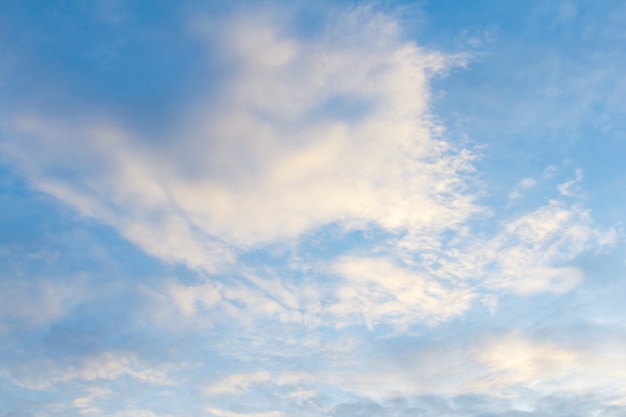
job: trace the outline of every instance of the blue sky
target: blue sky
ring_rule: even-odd
[[[626,175],[625,75],[626,6],[618,1],[350,2],[5,1],[0,10],[0,416],[222,417],[361,416],[619,416],[626,415],[626,367],[624,218]]]

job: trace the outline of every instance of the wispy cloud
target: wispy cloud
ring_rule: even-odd
[[[0,345],[0,392],[12,402],[0,414],[42,408],[27,415],[56,415],[270,417],[337,415],[552,415],[569,397],[588,414],[621,411],[626,403],[622,326],[597,306],[604,295],[617,305],[622,284],[604,287],[601,249],[620,241],[615,228],[599,220],[585,189],[598,175],[584,162],[567,178],[563,154],[532,169],[493,167],[470,141],[459,141],[449,127],[451,115],[434,114],[442,98],[430,90],[455,68],[466,67],[470,55],[417,45],[414,34],[382,6],[332,6],[329,10],[238,6],[192,16],[185,7],[168,16],[168,35],[125,12],[98,18],[98,24],[124,29],[115,48],[140,36],[165,49],[185,45],[189,61],[171,64],[203,69],[181,84],[198,86],[195,91],[177,95],[165,120],[136,120],[96,94],[79,105],[68,99],[64,109],[20,103],[0,115],[0,149],[7,172],[0,169],[0,204],[46,194],[41,211],[61,210],[54,228],[38,231],[24,247],[0,239],[0,333],[8,337]],[[477,27],[457,28],[466,48],[488,48],[501,42],[499,31]],[[558,25],[572,24],[580,15],[576,7],[553,19]],[[503,132],[521,129],[538,109],[531,108]],[[11,188],[2,182],[5,177],[25,178],[29,186]],[[77,239],[65,230],[76,226],[91,232]],[[16,213],[12,232],[28,222]],[[99,234],[97,249],[82,251]],[[32,262],[46,257],[33,273]],[[89,101],[94,110],[77,111]],[[481,65],[496,65],[484,55]],[[447,95],[468,94],[452,88]]]
[[[218,41],[239,68],[218,98],[196,109],[165,144],[153,142],[111,120],[54,120],[45,115],[21,116],[12,122],[15,139],[3,145],[39,188],[65,201],[86,215],[95,217],[111,225],[151,254],[212,272],[219,264],[233,259],[232,249],[297,237],[323,225],[339,222],[353,228],[375,223],[391,231],[432,229],[440,230],[460,222],[475,210],[472,196],[464,194],[463,172],[470,170],[471,155],[456,150],[437,136],[437,128],[428,112],[429,76],[455,63],[455,58],[423,50],[401,40],[392,20],[363,8],[346,14],[342,26],[328,29],[333,32],[312,41],[288,36],[277,23],[245,16],[231,21]],[[370,43],[354,36],[367,26]]]
[[[384,316],[447,318],[461,313],[468,305],[471,291],[461,290],[458,281],[450,291],[436,280],[453,275],[461,281],[483,277],[491,288],[507,288],[523,294],[545,291],[567,292],[581,279],[582,272],[563,264],[594,244],[588,211],[578,206],[567,207],[558,201],[502,226],[504,230],[492,238],[476,240],[462,248],[442,242],[442,233],[463,233],[473,215],[481,211],[467,179],[472,172],[473,155],[446,142],[429,111],[429,78],[459,62],[458,58],[430,52],[402,40],[394,20],[365,8],[358,8],[344,15],[341,26],[329,26],[323,35],[312,40],[289,34],[287,26],[267,15],[240,15],[222,23],[217,44],[226,61],[239,68],[214,98],[195,109],[165,143],[150,140],[112,120],[57,120],[42,114],[17,117],[12,123],[14,140],[4,141],[4,147],[38,187],[76,208],[81,213],[109,224],[148,253],[167,261],[182,262],[192,268],[214,273],[237,261],[236,253],[286,239],[297,239],[326,225],[339,224],[347,230],[381,229],[391,241],[404,234],[402,248],[410,248],[408,257],[422,256],[429,251],[415,246],[418,240],[435,246],[430,256],[439,265],[428,268],[410,266],[405,273],[391,267],[379,268],[383,261],[363,260],[376,265],[379,275],[354,281],[354,268],[335,266],[351,285],[334,287],[338,301],[326,311],[350,315],[366,309],[369,325]],[[183,314],[192,314],[199,305],[210,307],[220,299],[239,298],[233,286],[219,290],[195,286],[170,288],[171,299]],[[396,291],[382,313],[379,297],[392,289]],[[413,307],[406,294],[422,292],[420,307]],[[268,309],[298,309],[293,293],[287,305]],[[354,36],[366,26],[369,42]],[[534,186],[534,179],[525,179],[521,188]],[[200,36],[215,36],[214,32],[203,32],[196,29]],[[368,281],[363,289],[351,284]],[[376,283],[376,290],[366,290],[367,285]],[[430,278],[420,278],[426,268]],[[560,191],[572,188],[567,182]]]
[[[249,386],[267,383],[270,381],[270,374],[266,370],[253,373],[246,373],[230,375],[222,380],[205,388],[204,392],[208,395],[236,394],[240,394],[245,392]]]
[[[333,265],[331,271],[343,277],[346,281],[333,291],[337,300],[326,309],[330,316],[336,316],[339,325],[354,322],[356,317],[362,316],[366,325],[370,328],[382,322],[389,322],[403,331],[416,322],[436,323],[461,314],[468,309],[473,296],[472,290],[460,288],[447,288],[441,283],[429,276],[398,267],[388,260],[380,258],[374,259],[345,258],[338,261]]]
[[[114,380],[126,376],[133,378],[139,381],[160,385],[173,385],[173,380],[169,378],[168,373],[172,366],[161,364],[155,366],[139,358],[133,353],[118,351],[110,351],[90,356],[65,364],[61,364],[49,359],[26,361],[20,364],[16,363],[1,370],[3,375],[19,386],[31,389],[42,390],[48,389],[57,384],[75,380],[90,381]]]

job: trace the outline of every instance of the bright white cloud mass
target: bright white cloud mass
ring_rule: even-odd
[[[259,417],[320,416],[620,416],[626,414],[626,365],[624,321],[623,186],[623,65],[614,53],[622,49],[625,8],[565,1],[550,4],[486,2],[470,10],[461,2],[424,3],[336,2],[281,4],[99,1],[65,4],[34,2],[5,2],[0,9],[0,200],[5,214],[0,223],[0,417],[57,415]]]

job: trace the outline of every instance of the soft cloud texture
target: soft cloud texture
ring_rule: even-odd
[[[442,240],[443,233],[465,233],[470,217],[481,211],[467,178],[472,172],[472,153],[447,143],[429,111],[429,78],[462,60],[423,49],[403,40],[393,20],[364,6],[344,14],[341,25],[330,24],[321,37],[302,39],[289,32],[289,26],[270,15],[240,15],[220,23],[218,33],[200,30],[211,21],[196,21],[193,26],[197,36],[212,39],[223,61],[238,68],[214,98],[193,110],[166,141],[153,141],[112,120],[60,120],[37,114],[17,116],[11,125],[14,138],[2,144],[38,188],[68,203],[84,215],[94,217],[116,228],[122,235],[164,261],[181,262],[194,269],[214,273],[237,261],[237,252],[311,234],[324,225],[338,224],[347,231],[379,228],[388,239],[404,236],[400,246],[410,259],[435,250],[425,262],[409,261],[407,271],[386,265],[382,260],[362,260],[364,269],[375,266],[359,278],[355,261],[329,267],[347,280],[347,287],[333,286],[329,297],[339,298],[325,309],[343,320],[361,310],[369,327],[384,318],[404,327],[417,320],[437,321],[463,313],[472,297],[463,282],[468,279],[491,288],[529,294],[543,291],[564,292],[570,290],[582,279],[582,271],[565,264],[596,243],[588,212],[579,206],[557,201],[504,225],[502,233],[491,238],[465,239],[462,245]],[[169,291],[182,314],[192,314],[199,303],[208,307],[226,295],[202,293],[194,286]],[[561,194],[567,195],[574,182],[560,185]],[[379,304],[385,292],[392,295],[387,304]],[[297,301],[291,301],[287,309],[298,310]],[[528,179],[521,186],[528,189],[535,183]],[[455,278],[444,285],[436,280]]]
[[[86,357],[76,363],[60,365],[51,360],[38,360],[17,364],[11,369],[6,368],[2,370],[4,376],[13,380],[15,384],[27,388],[40,390],[50,388],[56,384],[77,380],[87,381],[106,380],[114,380],[127,376],[145,382],[161,385],[170,385],[174,382],[168,378],[168,371],[171,366],[164,365],[154,366],[140,359],[133,353],[111,351]]]
[[[345,278],[345,282],[333,292],[338,301],[328,307],[328,314],[340,316],[340,320],[354,321],[354,316],[362,316],[365,323],[370,328],[381,322],[388,322],[404,330],[416,322],[436,323],[461,314],[468,309],[473,295],[471,290],[458,288],[447,288],[431,277],[400,268],[385,259],[369,259],[347,258],[338,261],[332,267],[332,272]]]
[[[470,170],[471,154],[457,151],[438,137],[438,129],[428,111],[428,78],[459,60],[426,51],[401,40],[394,22],[363,7],[346,15],[343,25],[316,40],[303,40],[289,35],[275,22],[247,17],[233,20],[220,34],[220,47],[239,68],[217,99],[195,110],[167,143],[153,142],[109,120],[54,120],[42,115],[21,116],[12,123],[15,139],[3,145],[39,188],[70,204],[85,215],[103,220],[152,255],[209,271],[233,259],[232,248],[271,243],[279,239],[293,238],[327,224],[340,223],[350,228],[378,225],[390,231],[444,230],[462,221],[475,210],[472,196],[464,193],[462,173]],[[365,25],[369,42],[353,36]]]
[[[510,159],[527,157],[515,147],[500,164],[497,140],[482,147],[457,131],[463,115],[436,111],[457,97],[493,98],[495,91],[447,82],[499,61],[471,48],[498,48],[503,28],[457,27],[456,37],[473,55],[427,40],[427,18],[397,6],[292,6],[281,9],[243,4],[215,7],[149,5],[139,13],[130,6],[108,2],[97,7],[44,8],[40,17],[26,6],[12,6],[27,29],[7,27],[8,34],[22,33],[14,48],[6,46],[0,30],[0,50],[15,59],[0,73],[31,87],[13,96],[13,107],[0,108],[0,204],[12,208],[0,225],[0,318],[0,389],[2,417],[54,415],[267,417],[350,416],[586,416],[623,414],[626,398],[621,314],[623,258],[606,248],[620,243],[620,228],[599,220],[586,184],[598,173],[582,160],[536,148],[526,150],[538,163],[512,169]],[[39,68],[25,80],[6,69],[23,67]],[[564,7],[560,24],[575,21],[578,9]],[[503,132],[526,125],[527,109],[514,124]]]
[[[584,344],[568,345],[515,332],[482,335],[471,340],[441,340],[438,344],[416,345],[412,348],[396,346],[392,343],[387,345],[395,349],[396,357],[380,357],[367,364],[349,364],[335,363],[332,367],[297,378],[273,377],[262,370],[251,374],[236,374],[210,386],[207,392],[214,394],[242,394],[248,389],[277,391],[278,386],[290,385],[321,392],[320,386],[332,386],[335,390],[349,392],[381,402],[402,398],[444,394],[451,397],[466,395],[489,395],[494,397],[525,400],[534,403],[536,395],[580,395],[584,393],[594,393],[607,397],[617,404],[624,401],[626,393],[623,388],[625,376],[622,365],[626,359],[609,344],[596,347]],[[617,344],[621,337],[616,334],[607,334],[608,339]]]

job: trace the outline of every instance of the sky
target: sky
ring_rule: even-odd
[[[585,417],[626,416],[626,209],[626,59],[626,3],[619,1],[301,1],[61,1],[8,0],[0,2],[0,417],[94,416],[129,417]]]

